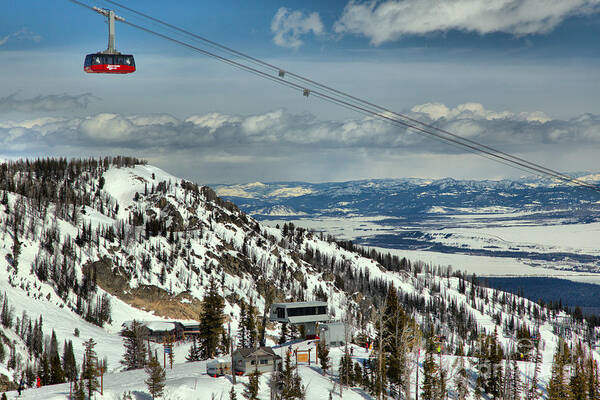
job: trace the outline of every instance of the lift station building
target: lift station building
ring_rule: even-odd
[[[277,322],[288,323],[296,325],[304,325],[305,334],[307,337],[316,336],[316,324],[319,322],[325,322],[329,321],[328,306],[327,302],[316,301],[304,302],[276,303],[271,305],[269,320]]]

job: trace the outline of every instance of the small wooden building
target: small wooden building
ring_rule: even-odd
[[[237,349],[233,354],[234,372],[242,374],[249,374],[256,370],[260,372],[273,372],[280,369],[281,365],[282,359],[279,355],[275,354],[271,347],[261,347],[257,348],[245,348]]]

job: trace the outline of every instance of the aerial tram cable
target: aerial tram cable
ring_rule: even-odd
[[[510,167],[516,169],[520,170],[529,174],[533,173],[541,177],[546,175],[534,172],[529,169],[498,159],[492,157],[484,153],[477,152],[473,151],[468,151],[471,153],[487,159]],[[465,150],[464,146],[458,144],[447,140],[448,139],[441,138],[431,137],[431,139],[437,141],[446,145],[451,146],[460,150]],[[331,102],[339,106],[368,117],[373,118],[372,113],[358,110],[350,107],[342,103],[335,101],[330,101]],[[405,128],[405,126],[396,122],[392,121],[386,121],[386,122],[398,127]],[[324,99],[320,100],[328,101],[329,100]],[[318,97],[320,95],[315,95]]]
[[[564,174],[559,173],[544,167],[492,149],[488,150],[481,147],[486,147],[474,141],[470,144],[464,142],[469,141],[457,135],[449,134],[454,137],[447,137],[427,129],[428,128],[437,131],[443,131],[438,128],[428,125],[417,120],[411,123],[391,117],[390,115],[402,116],[389,110],[383,113],[373,110],[372,108],[386,109],[367,102],[367,106],[357,105],[356,101],[340,99],[336,97],[283,79],[285,73],[280,69],[277,77],[265,72],[200,48],[190,44],[128,21],[121,21],[133,27],[191,49],[248,72],[299,91],[305,96],[312,94],[316,97],[335,104],[390,122],[394,125],[412,129],[416,131],[447,143],[452,143],[471,152],[491,156],[494,161],[510,165],[521,170],[525,170],[541,176],[551,176],[565,182],[595,190],[600,192],[600,187],[587,183]],[[94,8],[77,0],[68,0],[74,3],[89,9],[96,11]],[[354,98],[348,94],[344,96]],[[113,3],[113,0],[104,0]],[[243,54],[236,51],[231,50],[239,54]],[[365,102],[357,98],[356,99],[364,103]],[[252,59],[261,62],[257,59]]]
[[[228,47],[204,37],[154,17],[126,6],[118,2],[111,0],[102,0],[104,1],[118,7],[159,24],[190,37],[201,41],[217,49],[223,50],[231,54],[248,60],[257,65],[267,67],[276,72],[277,72],[279,77],[284,78],[286,71],[276,66],[270,64],[264,61]]]
[[[446,143],[451,143],[457,147],[461,148],[473,153],[506,165],[509,165],[520,170],[524,170],[535,173],[540,176],[548,176],[549,174],[543,170],[502,156],[489,151],[483,150],[475,146],[465,143],[434,133],[416,125],[413,125],[400,120],[394,119],[380,113],[375,113],[364,108],[352,104],[339,99],[335,99],[317,92],[312,91],[312,94],[327,101],[342,105],[357,111],[361,111],[369,114],[379,119],[385,120],[393,125],[412,129],[420,133],[426,134],[439,141],[443,141]],[[565,175],[566,176],[556,176],[556,178],[568,183],[572,183],[579,186],[584,187],[600,192],[600,187]]]
[[[566,175],[559,176],[555,176],[542,169],[528,165],[528,162],[522,163],[482,149],[463,143],[459,140],[455,140],[448,138],[442,136],[405,122],[391,118],[387,115],[359,106],[350,102],[334,98],[334,97],[313,90],[312,93],[317,97],[327,101],[346,106],[356,111],[363,111],[377,118],[386,120],[417,131],[437,138],[447,143],[452,142],[472,152],[488,154],[496,161],[507,164],[499,160],[504,160],[514,167],[518,165],[527,169],[528,172],[532,172],[546,176],[551,175],[563,181],[600,191],[599,187],[577,180]],[[234,66],[275,82],[301,91],[306,96],[310,95],[311,91],[301,86],[270,75],[264,72],[218,55],[160,33],[130,22],[124,21],[126,24],[192,49]],[[94,8],[75,0],[69,0],[90,9]]]
[[[422,126],[452,137],[456,139],[501,155],[504,157],[510,158],[542,170],[546,171],[545,174],[561,180],[571,182],[580,180],[541,165],[507,153],[489,146],[455,134],[431,124],[423,122],[401,113],[396,112],[363,99],[305,77],[251,56],[189,31],[124,5],[114,0],[102,0],[118,7],[179,32],[204,42],[214,47],[225,51],[229,53],[246,59],[256,64],[269,68],[273,71],[277,72],[279,78],[283,78],[287,75],[294,79],[314,85],[329,92],[337,94],[364,105],[372,107],[382,112],[391,114]],[[308,97],[311,89],[303,90],[303,95]]]

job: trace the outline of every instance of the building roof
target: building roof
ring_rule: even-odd
[[[145,323],[145,326],[150,330],[154,332],[163,331],[170,331],[175,330],[176,326],[174,322],[170,322],[152,321],[154,322],[149,322]]]
[[[328,306],[328,302],[318,301],[311,301],[307,302],[296,302],[280,303],[276,303],[272,304],[272,307],[282,307],[286,308],[305,307],[327,306]]]
[[[183,322],[179,322],[182,324],[184,328],[191,327],[199,327],[200,325],[200,323],[195,321],[181,321]]]
[[[255,354],[255,353],[260,352],[266,353],[268,355],[272,356],[277,359],[281,359],[281,357],[275,353],[271,347],[261,346],[263,347],[255,348],[239,348],[234,352],[239,354],[244,358],[248,358]]]

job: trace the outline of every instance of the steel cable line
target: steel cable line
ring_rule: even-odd
[[[369,107],[358,105],[354,102],[342,99],[314,90],[310,90],[303,86],[271,75],[265,72],[241,63],[216,54],[150,29],[127,21],[121,21],[125,24],[204,54],[235,67],[304,93],[305,95],[312,94],[317,97],[332,103],[345,106],[359,112],[368,114],[391,123],[397,126],[402,126],[441,140],[447,143],[452,143],[474,153],[486,154],[492,157],[495,161],[507,164],[498,160],[504,160],[514,167],[519,166],[524,168],[528,171],[547,176],[552,176],[563,181],[592,189],[600,192],[600,187],[584,182],[563,174],[554,174],[544,167],[538,166],[525,160],[521,161],[509,155],[498,154],[493,150],[482,149],[476,141],[471,144],[463,142],[461,136],[450,134],[457,137],[447,137],[423,128],[423,123],[416,121],[419,125],[415,125],[389,116],[371,109],[376,105]],[[68,0],[74,3],[94,11],[94,8],[77,0]],[[385,111],[393,115],[399,115],[390,111]],[[434,130],[440,130],[433,126]],[[113,3],[111,0],[104,0]]]
[[[524,168],[517,165],[512,164],[505,161],[493,158],[483,153],[476,154],[473,150],[470,152],[479,156],[495,162],[503,164],[512,168],[517,169],[530,174],[533,172],[536,175],[541,177],[545,175],[540,174]],[[376,118],[370,113],[352,108],[342,103],[335,101],[331,101],[330,102],[339,106],[360,114],[364,115],[371,118]],[[439,142],[456,148],[460,150],[465,150],[463,146],[457,144],[442,138],[431,137],[431,139]],[[406,127],[398,123],[391,121],[384,121],[395,126],[403,128],[407,128]],[[324,101],[329,101],[327,99],[321,98],[319,94],[314,95]]]
[[[270,68],[277,72],[281,70],[276,66],[270,64],[264,61],[248,55],[199,35],[179,27],[131,8],[112,0],[102,0],[104,1],[143,17],[179,32],[206,43],[210,45],[214,48],[217,48],[225,51],[229,53],[246,59],[256,64]]]
[[[423,122],[401,113],[396,112],[329,86],[271,64],[246,54],[179,27],[126,6],[114,0],[103,0],[109,3],[172,29],[209,44],[214,47],[244,58],[252,62],[269,68],[275,71],[284,73],[297,80],[311,84],[333,93],[346,97],[350,100],[355,101],[366,106],[369,106],[381,111],[391,113],[396,116],[405,119],[454,138],[485,149],[492,152],[500,154],[505,157],[510,158],[542,170],[546,171],[545,175],[549,175],[564,181],[565,179],[570,182],[578,181],[583,186],[587,186],[586,183],[570,176],[544,166],[510,154],[464,137],[455,134],[431,124]]]

